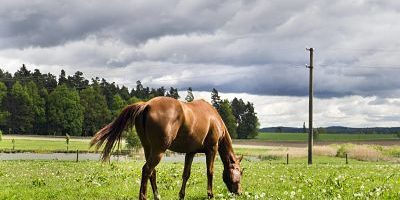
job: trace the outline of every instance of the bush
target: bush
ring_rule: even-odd
[[[133,130],[127,132],[126,139],[126,145],[128,149],[138,151],[141,147],[141,143],[139,138],[137,134],[135,129],[131,129]]]
[[[336,157],[345,157],[345,156],[348,152],[348,148],[344,145],[341,145],[338,149],[336,155]]]

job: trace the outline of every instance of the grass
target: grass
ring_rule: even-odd
[[[285,165],[280,160],[255,162],[243,161],[242,166],[245,170],[242,182],[244,194],[240,196],[233,196],[227,192],[226,188],[222,181],[221,173],[223,168],[220,161],[216,161],[214,180],[214,191],[215,199],[344,199],[400,199],[400,165],[363,162],[351,160],[349,165],[341,164],[343,159],[322,157],[317,157],[313,166],[308,166],[305,159],[294,159],[293,164]],[[77,163],[62,161],[1,161],[0,168],[0,199],[137,199],[140,181],[140,172],[144,161],[114,162],[107,164],[103,164],[99,162],[87,161]],[[169,163],[161,162],[157,168],[157,179],[159,191],[163,199],[177,199],[181,183],[181,174],[183,170],[183,163]],[[206,199],[207,195],[206,186],[205,163],[193,163],[191,177],[188,182],[186,199]],[[149,183],[148,196],[152,200],[151,188]]]
[[[319,141],[345,142],[358,141],[362,141],[383,140],[400,140],[400,138],[395,134],[320,134],[318,140]],[[290,141],[294,142],[303,141],[307,141],[308,135],[303,133],[267,133],[261,132],[263,133],[259,133],[256,139],[270,141]]]
[[[67,146],[65,140],[57,139],[51,140],[45,139],[47,140],[41,139],[21,139],[15,138],[15,150],[22,152],[36,152],[40,153],[51,152],[67,152]],[[78,150],[83,151],[94,151],[94,149],[89,150],[89,145],[88,141],[82,140],[70,140],[68,149],[70,151],[74,151]],[[13,149],[12,139],[3,139],[0,143],[0,151],[9,151]]]

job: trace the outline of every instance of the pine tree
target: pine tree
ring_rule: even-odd
[[[140,80],[139,80],[135,83],[137,84],[136,88],[137,89],[131,92],[131,96],[135,96],[140,99],[145,100],[149,99],[150,95],[150,90],[147,86],[146,89],[142,84]]]
[[[178,89],[176,88],[170,87],[170,89],[166,96],[169,97],[176,99],[179,99],[180,97],[178,93]]]
[[[211,102],[214,108],[216,108],[218,110],[220,106],[221,103],[221,99],[219,95],[217,90],[214,88],[213,87],[211,94]]]
[[[118,92],[117,86],[116,88],[114,81],[113,83],[109,83],[103,78],[100,83],[100,87],[102,91],[104,96],[106,97],[107,103],[108,108],[111,110],[111,107],[113,102],[114,94],[115,96]]]
[[[31,71],[29,71],[26,67],[24,63],[21,68],[17,71],[14,74],[14,79],[18,80],[20,83],[20,84],[24,85],[28,82],[31,77]]]
[[[194,100],[194,96],[192,90],[192,89],[190,86],[187,91],[187,96],[185,98],[186,102],[192,102]]]
[[[124,86],[122,86],[119,91],[120,92],[118,92],[121,97],[126,101],[130,99],[131,96],[130,95],[128,88]]]
[[[67,80],[68,84],[68,86],[74,88],[78,90],[81,90],[85,88],[89,85],[89,81],[87,80],[83,77],[83,73],[77,70],[73,76],[68,76]]]
[[[62,69],[58,80],[58,85],[68,84],[68,83],[65,70]]]

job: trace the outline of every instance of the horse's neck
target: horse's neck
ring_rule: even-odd
[[[230,164],[236,159],[234,154],[232,146],[232,142],[228,133],[225,133],[224,137],[220,139],[219,146],[218,152],[219,150],[220,157],[225,167],[229,167]]]

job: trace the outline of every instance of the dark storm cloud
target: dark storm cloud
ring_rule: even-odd
[[[305,96],[308,92],[308,71],[304,66],[308,61],[308,52],[304,49],[311,46],[315,48],[315,94],[319,97],[339,97],[349,95],[395,97],[400,95],[400,79],[397,78],[400,70],[386,67],[397,65],[400,52],[400,43],[396,42],[400,33],[400,26],[397,20],[400,16],[398,1],[304,1],[210,1],[134,1],[31,1],[15,0],[17,1],[2,1],[0,9],[0,61],[7,63],[28,63],[41,66],[66,66],[71,70],[80,70],[91,76],[105,77],[133,87],[137,79],[154,86],[172,86],[183,88],[190,86],[198,90],[210,90],[213,86],[224,92],[247,92],[253,94],[297,96]]]
[[[108,1],[104,0],[98,1],[81,1],[77,0],[65,1],[24,1],[19,0],[2,2],[2,6],[0,9],[1,17],[0,24],[2,28],[0,35],[2,39],[1,48],[10,48],[15,47],[22,48],[31,46],[46,47],[61,45],[67,42],[81,40],[89,36],[95,36],[101,38],[115,38],[133,45],[143,43],[152,38],[156,38],[167,35],[175,35],[193,33],[210,33],[230,19],[234,13],[232,7],[236,6],[231,3],[226,3],[219,1],[206,1],[190,2],[173,0],[166,3],[162,1]]]

